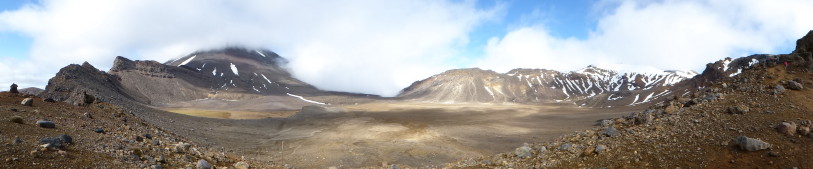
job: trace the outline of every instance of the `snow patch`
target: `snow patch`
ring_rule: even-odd
[[[493,97],[495,97],[493,92],[486,86],[482,87]]]
[[[267,78],[264,74],[259,74],[270,84],[274,84],[268,79]]]
[[[236,65],[235,65],[232,63],[230,63],[230,66],[232,71],[235,75],[239,75],[238,72]]]
[[[267,56],[258,50],[255,50],[255,52],[264,57],[265,57]]]
[[[217,73],[217,68],[215,68],[212,72],[213,76],[216,76],[217,75],[216,71]]]
[[[323,103],[311,100],[305,99],[304,97],[288,93],[286,93],[287,95],[298,98],[306,102],[317,104],[325,105],[325,103]]]
[[[733,77],[741,73],[742,70],[741,69],[737,69],[737,72],[730,74],[729,77]]]
[[[193,60],[196,56],[197,55],[193,55],[193,56],[189,58],[177,66],[179,66],[184,65],[188,63]]]

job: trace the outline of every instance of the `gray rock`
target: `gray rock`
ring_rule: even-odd
[[[56,137],[51,137],[41,138],[39,142],[41,144],[46,144],[46,148],[62,148],[65,146],[64,145],[73,143],[71,137],[63,134]]]
[[[153,141],[152,139],[152,144],[156,146],[160,145],[160,141],[156,139],[154,139]]]
[[[14,123],[23,124],[23,120],[22,117],[18,116],[12,116],[9,120],[9,121]]]
[[[532,148],[531,149],[527,143],[522,146],[518,148],[516,148],[514,154],[518,157],[520,158],[529,157],[531,156],[531,152]]]
[[[393,164],[388,168],[393,169],[398,169],[397,165]]]
[[[785,90],[785,88],[783,86],[779,85],[775,85],[773,90],[773,94],[776,95],[783,93]]]
[[[96,133],[105,133],[104,129],[100,128],[95,128],[93,131]]]
[[[608,137],[613,137],[618,135],[621,133],[618,130],[611,126],[604,130],[603,134]]]
[[[144,139],[140,136],[135,136],[135,141],[140,142],[144,141],[142,140]]]
[[[541,153],[545,153],[547,150],[548,149],[544,146],[542,146],[539,150],[540,155]]]
[[[164,155],[159,155],[159,157],[155,160],[158,162],[162,163],[166,163],[166,159]]]
[[[776,126],[776,130],[780,133],[790,136],[794,136],[797,131],[797,126],[795,123],[791,122],[784,122]]]
[[[569,149],[571,146],[570,144],[564,143],[566,144],[562,144],[559,148],[559,150],[565,151]]]
[[[22,141],[19,137],[15,137],[12,142],[12,144],[18,144],[22,143]]]
[[[744,136],[738,136],[736,140],[741,150],[752,151],[754,151],[763,150],[771,147],[771,144],[768,143],[758,139],[751,138]]]
[[[197,162],[196,167],[198,169],[212,169],[212,167],[209,162],[208,162],[205,160],[202,159]]]
[[[595,149],[595,153],[598,154],[600,154],[607,150],[606,146],[602,145],[597,145]]]
[[[21,104],[25,106],[33,106],[33,98],[26,98],[22,100]]]
[[[150,134],[144,134],[142,135],[144,138],[151,139],[154,137]]]
[[[805,136],[809,135],[811,132],[811,130],[809,126],[799,126],[797,130],[800,135]]]
[[[40,127],[45,128],[55,128],[55,123],[44,119],[45,120],[40,120],[35,123]]]
[[[803,88],[802,84],[795,81],[787,81],[787,88],[793,90],[799,90],[803,89]]]
[[[187,152],[191,146],[191,144],[180,142],[182,143],[177,144],[175,147],[175,151],[179,153]]]
[[[161,165],[151,165],[150,168],[153,169],[163,169]]]
[[[92,114],[88,112],[86,112],[82,115],[88,118],[93,119]]]
[[[608,127],[612,125],[613,123],[613,121],[612,120],[604,119],[606,120],[601,120],[600,125],[603,127]]]
[[[234,168],[237,169],[250,169],[250,165],[248,163],[244,162],[240,161],[242,162],[238,162],[233,165]]]

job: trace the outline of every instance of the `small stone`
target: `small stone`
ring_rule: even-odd
[[[35,123],[40,127],[45,128],[55,128],[55,123],[47,120],[40,120]]]
[[[234,168],[237,169],[250,169],[250,165],[248,163],[244,162],[240,161],[242,162],[238,162],[233,165]]]
[[[541,146],[541,148],[539,150],[540,155],[541,153],[545,153],[547,150],[548,149],[544,146]]]
[[[144,134],[142,135],[144,138],[151,139],[153,138],[151,134]]]
[[[775,85],[777,86],[774,86],[773,94],[776,95],[780,94],[785,91],[785,88],[784,87],[780,85]]]
[[[93,119],[92,114],[88,112],[86,112],[82,115],[88,118]]]
[[[531,155],[531,150],[532,150],[526,142],[524,145],[518,148],[516,148],[514,153],[517,157],[521,158],[530,157]]]
[[[19,137],[15,137],[12,142],[12,144],[18,144],[22,143],[22,141]]]
[[[135,136],[135,141],[140,142],[144,141],[142,140],[144,139],[140,136]]]
[[[46,102],[55,102],[55,100],[51,98],[47,98],[43,100]]]
[[[175,147],[175,151],[179,153],[187,152],[191,146],[190,144],[181,142],[182,143],[177,144]]]
[[[96,133],[105,133],[104,129],[100,128],[95,128],[93,131]]]
[[[163,169],[161,165],[156,165],[158,164],[154,165],[151,165],[150,168],[153,169]]]
[[[60,135],[57,137],[59,138],[65,143],[69,144],[73,144],[73,140],[71,136],[64,134]]]
[[[156,139],[154,139],[153,141],[152,139],[152,144],[156,146],[160,145],[160,141]]]
[[[607,149],[606,146],[602,145],[598,145],[597,147],[596,145],[595,152],[596,154],[600,154],[604,152]]]
[[[738,136],[736,140],[740,148],[740,149],[748,151],[755,151],[767,149],[767,148],[771,147],[771,144],[770,144],[758,139],[751,138],[744,136]]]
[[[559,150],[565,151],[569,149],[570,148],[570,144],[564,143],[566,144],[562,144],[559,148]]]
[[[202,159],[197,162],[196,167],[198,169],[212,169],[212,167],[209,162],[208,162],[205,160]]]
[[[806,136],[810,134],[811,132],[811,130],[809,126],[800,126],[799,128],[798,126],[798,130],[797,128],[799,134],[803,136]]]
[[[779,153],[775,152],[769,152],[768,155],[772,157],[778,157],[781,155]]]
[[[22,100],[21,104],[25,106],[33,106],[33,98],[26,98]]]
[[[784,122],[776,126],[776,130],[780,133],[790,136],[794,136],[797,131],[797,126],[795,123],[789,122]]]
[[[22,117],[18,116],[12,116],[9,120],[9,121],[14,123],[23,124],[23,120]]]
[[[164,155],[159,155],[157,159],[155,160],[158,162],[162,163],[166,163],[166,159]]]
[[[732,114],[744,114],[750,111],[750,108],[744,105],[736,105],[738,106],[734,106],[728,107],[728,112]]]

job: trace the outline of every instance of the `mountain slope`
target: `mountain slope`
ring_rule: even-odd
[[[552,70],[540,69],[515,69],[503,74],[488,70],[483,70],[475,68],[451,70],[414,83],[410,86],[402,90],[398,97],[415,100],[423,101],[451,103],[456,102],[502,102],[535,103],[568,100],[575,101],[593,98],[601,98],[607,101],[591,103],[591,106],[605,106],[646,103],[655,98],[671,93],[668,89],[680,82],[693,77],[697,73],[684,71],[668,71],[658,74],[625,73],[621,74],[615,71],[589,66],[581,70],[565,73]]]

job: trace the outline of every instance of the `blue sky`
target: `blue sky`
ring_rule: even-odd
[[[132,59],[166,61],[195,51],[233,45],[270,49],[289,59],[289,68],[296,77],[323,89],[378,94],[390,97],[413,82],[449,69],[475,67],[503,72],[516,68],[539,68],[570,71],[592,65],[628,72],[660,72],[671,69],[702,71],[705,64],[727,57],[740,57],[755,53],[789,53],[794,47],[795,41],[813,28],[813,0],[644,0],[422,0],[358,1],[332,1],[310,0],[283,1],[250,0],[236,1],[214,0],[149,0],[127,1],[47,0],[21,0],[17,1],[0,1],[0,57],[0,72],[14,75],[0,77],[0,84],[17,83],[26,86],[42,87],[61,67],[86,61],[103,70],[108,69],[115,57],[121,55]]]

